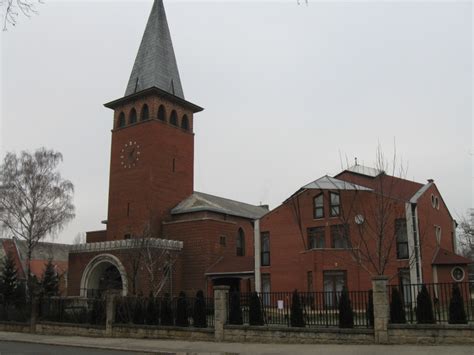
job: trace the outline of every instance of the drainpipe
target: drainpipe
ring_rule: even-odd
[[[261,255],[260,228],[260,220],[258,219],[254,221],[254,259],[255,267],[254,265],[255,281],[255,291],[259,293],[261,292]]]

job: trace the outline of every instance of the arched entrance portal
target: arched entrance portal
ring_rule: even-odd
[[[93,258],[86,267],[83,273],[81,281],[81,297],[101,296],[105,291],[116,291],[124,296],[127,294],[128,287],[125,269],[118,258],[109,254],[102,254]]]

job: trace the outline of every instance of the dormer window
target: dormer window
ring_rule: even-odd
[[[332,217],[339,216],[340,214],[340,196],[338,193],[330,192],[330,216]]]
[[[324,199],[323,193],[321,193],[314,198],[314,219],[324,218],[324,204],[323,197]]]

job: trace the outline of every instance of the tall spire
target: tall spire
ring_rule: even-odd
[[[154,2],[142,40],[135,61],[125,94],[127,96],[152,87],[156,87],[176,96],[184,99],[184,94],[182,88],[178,69],[164,7],[163,0],[154,0]]]

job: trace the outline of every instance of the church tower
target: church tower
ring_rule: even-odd
[[[194,114],[204,109],[185,100],[164,8],[162,0],[155,0],[153,5],[124,96],[104,105],[114,111],[114,120],[112,132],[108,211],[106,240],[117,240],[144,236],[151,227],[154,236],[160,236],[161,222],[169,218],[169,211],[180,202],[193,193],[194,143],[193,122]]]

